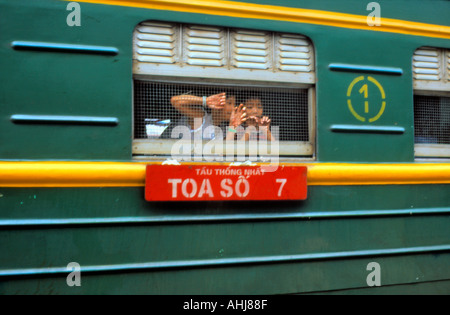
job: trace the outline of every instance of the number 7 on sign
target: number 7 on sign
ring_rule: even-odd
[[[278,192],[278,197],[281,197],[282,193],[282,191],[287,181],[287,179],[276,179],[276,182],[281,184]]]

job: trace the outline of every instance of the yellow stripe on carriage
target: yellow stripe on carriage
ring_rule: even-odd
[[[394,185],[417,184],[450,184],[450,164],[368,164],[313,164],[308,167],[308,185]]]
[[[343,28],[386,32],[411,35],[450,39],[450,27],[448,26],[416,22],[382,17],[380,26],[369,26],[367,20],[367,16],[318,10],[248,3],[235,1],[213,0],[192,0],[188,1],[184,0],[79,0],[76,2],[121,6],[179,12],[204,14],[218,16],[224,16],[253,19],[271,20],[329,26]]]
[[[0,187],[135,187],[144,186],[145,182],[145,165],[134,163],[100,162],[0,162]]]
[[[146,167],[148,163],[140,162],[0,162],[0,187],[141,187],[145,186]],[[434,164],[430,163],[402,164],[356,164],[334,163],[309,163],[301,164],[283,163],[283,165],[303,165],[308,167],[308,186],[355,185],[405,185],[428,184],[450,184],[450,163]]]

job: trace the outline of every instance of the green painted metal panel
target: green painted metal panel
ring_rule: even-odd
[[[118,217],[131,218],[136,217],[175,218],[189,216],[199,216],[248,215],[257,214],[262,216],[266,214],[291,215],[295,214],[339,212],[348,211],[393,210],[403,209],[412,211],[419,209],[447,208],[450,204],[449,185],[395,185],[381,186],[309,186],[308,200],[296,202],[285,201],[277,202],[242,202],[237,203],[223,202],[187,203],[149,203],[144,200],[144,188],[0,188],[0,206],[2,210],[0,214],[0,220],[51,219],[92,218],[113,218]]]
[[[10,281],[2,281],[0,285],[0,292],[10,292],[18,294],[120,294],[185,294],[202,295],[219,294],[230,295],[239,294],[296,293],[306,293],[319,292],[323,294],[336,288],[336,284],[346,282],[350,284],[349,289],[359,294],[379,294],[383,292],[413,294],[421,293],[428,294],[433,293],[448,294],[448,283],[431,282],[421,282],[417,280],[417,275],[423,275],[421,268],[429,265],[439,275],[447,269],[448,255],[430,256],[426,255],[414,257],[393,257],[377,259],[386,269],[382,270],[381,279],[386,284],[379,287],[368,287],[366,281],[367,273],[366,266],[372,259],[359,259],[347,261],[329,261],[309,263],[278,265],[265,265],[248,267],[195,269],[172,272],[168,271],[158,272],[132,272],[101,275],[95,274],[81,277],[81,287],[67,287],[65,275],[41,279],[35,278]],[[396,283],[400,280],[405,282],[400,285],[392,287],[390,282]]]
[[[244,203],[192,203],[156,204],[144,202],[144,188],[0,188],[0,294],[86,294],[107,293],[190,294],[349,293],[449,293],[449,228],[450,197],[448,185],[397,185],[391,186],[310,186],[308,200],[300,202]],[[217,25],[303,34],[311,39],[315,48],[317,82],[316,86],[317,158],[319,162],[414,162],[411,56],[419,46],[450,47],[448,40],[275,21],[251,20],[88,4],[82,3],[82,27],[70,27],[66,25],[67,2],[52,0],[0,0],[0,160],[131,160],[132,120],[132,32],[138,23],[151,19],[193,24]],[[445,25],[450,25],[448,18],[449,2],[435,1],[427,7],[422,2],[380,1],[385,17]],[[247,2],[289,6],[365,15],[369,12],[360,1],[264,1]],[[82,287],[68,287],[63,269],[72,261],[79,262],[83,268],[94,268],[82,273]],[[367,263],[377,261],[382,267],[382,288],[367,288]],[[18,122],[15,115],[73,117],[71,122]],[[362,76],[350,99],[357,105],[369,101],[370,111],[355,106],[355,111],[367,120],[361,121],[349,110],[347,93],[351,82]],[[377,107],[383,100],[377,86],[369,82],[369,75],[384,88],[386,105],[383,113],[375,122],[368,122],[380,111]],[[73,122],[80,117],[112,118],[116,123],[103,125]],[[32,270],[44,273],[40,275],[20,274]],[[23,43],[42,46],[28,50]],[[54,267],[59,273],[51,274]]]
[[[7,159],[129,159],[131,155],[131,87],[131,53],[130,46],[131,38],[125,42],[123,38],[130,35],[129,29],[119,26],[116,21],[90,18],[87,9],[82,28],[70,28],[65,21],[69,12],[66,9],[67,3],[62,1],[18,1],[22,4],[2,1],[1,8],[0,62],[2,71],[0,78],[2,89],[1,97],[0,156]],[[11,121],[11,116],[16,114],[33,115],[50,115],[108,117],[118,118],[117,126],[96,126],[69,124],[16,124]],[[118,55],[93,54],[80,51],[44,51],[13,49],[12,45],[13,41],[39,42],[56,44],[87,45],[114,47],[120,51]]]
[[[198,294],[213,293],[221,294],[248,293],[258,294],[339,290],[364,287],[368,273],[365,268],[369,262],[375,261],[382,265],[382,283],[386,285],[435,281],[447,277],[448,251],[429,252],[418,247],[448,246],[449,205],[448,186],[428,186],[352,187],[312,187],[308,201],[293,203],[258,203],[154,204],[143,201],[143,188],[59,189],[2,189],[1,208],[5,209],[1,219],[0,240],[5,254],[0,257],[1,290],[6,293],[31,293],[38,284],[42,293],[67,294],[112,293],[132,293],[169,294],[192,293]],[[71,288],[64,284],[66,273],[60,273],[73,260],[89,270],[82,274],[82,288]],[[20,275],[30,269],[45,274],[32,276]],[[59,274],[52,275],[48,268],[59,268]],[[414,255],[400,252],[413,249]],[[364,211],[360,209],[380,210],[380,212]],[[396,255],[388,254],[393,248]],[[279,216],[275,221],[270,215]],[[419,213],[417,207],[425,207]]]
[[[415,49],[423,45],[449,47],[447,40],[367,31],[341,29],[324,26],[272,21],[249,20],[227,17],[214,17],[213,21],[210,16],[136,9],[83,3],[83,23],[81,27],[69,27],[66,23],[67,12],[65,1],[38,1],[30,2],[19,0],[13,3],[2,0],[2,16],[0,27],[4,30],[0,38],[0,60],[2,71],[0,81],[4,92],[1,97],[0,158],[9,159],[53,159],[126,160],[131,158],[132,116],[132,84],[131,65],[132,45],[131,34],[135,26],[142,21],[152,19],[200,24],[216,24],[241,28],[252,28],[303,34],[311,38],[315,47],[317,72],[317,156],[320,161],[366,161],[370,162],[403,161],[413,161],[413,131],[411,58]],[[346,92],[352,80],[361,75],[371,75],[367,73],[331,71],[328,66],[334,63],[379,67],[396,67],[403,71],[403,75],[372,74],[374,78],[382,85],[386,93],[386,111],[375,123],[362,123],[355,118],[348,109]],[[11,116],[17,114],[50,115],[99,116],[116,117],[120,123],[114,127],[59,125],[19,125],[11,122]],[[43,52],[15,50],[10,45],[15,41],[25,41],[112,47],[118,50],[118,55],[104,55],[75,52]],[[346,124],[388,126],[398,126],[406,129],[402,135],[379,134],[336,134],[329,130],[332,124]],[[401,14],[400,9],[404,4],[400,2],[395,4],[382,4],[387,16],[421,21],[422,11],[411,5]],[[364,8],[356,8],[353,3],[336,4],[325,1],[314,4],[315,8],[364,15],[369,12]],[[369,91],[370,107],[377,107],[376,92]],[[449,24],[440,14],[434,14],[434,23]],[[298,3],[299,7],[311,8],[312,4]],[[446,4],[436,1],[437,6],[445,8]],[[114,16],[121,16],[119,22]],[[8,14],[13,7],[14,13]]]
[[[375,1],[380,4],[382,17],[394,19],[403,19],[409,21],[414,21],[433,24],[446,25],[450,25],[450,21],[444,12],[448,11],[448,4],[446,0],[432,0],[429,5],[424,5],[421,0],[396,1],[386,0]],[[337,2],[332,0],[318,0],[313,2],[306,0],[296,0],[295,2],[290,0],[279,0],[275,2],[272,0],[247,0],[244,2],[249,3],[270,5],[328,11],[348,14],[363,15],[368,15],[372,10],[367,9],[369,2],[364,2],[357,0],[346,0]]]

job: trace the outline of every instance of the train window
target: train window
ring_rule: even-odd
[[[222,142],[225,149],[213,149],[212,154],[230,156],[229,148],[237,158],[238,142],[249,142],[264,139],[270,144],[276,142],[278,156],[312,158],[314,151],[313,119],[314,115],[314,85],[315,81],[314,60],[312,44],[306,37],[299,35],[208,26],[182,25],[173,23],[145,22],[137,26],[134,35],[133,73],[134,77],[134,122],[133,153],[135,157],[173,156],[175,147],[182,139],[192,144],[191,152],[195,152],[196,140],[201,141],[204,148],[211,141]],[[233,110],[244,104],[247,121],[233,126],[229,123]],[[234,146],[226,146],[226,139],[238,140]],[[186,127],[190,133],[186,136]]]
[[[415,153],[416,157],[437,158],[446,158],[450,157],[450,50],[428,47],[422,47],[415,52],[413,58],[414,101]]]

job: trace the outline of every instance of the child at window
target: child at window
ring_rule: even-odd
[[[270,125],[271,121],[268,116],[263,116],[264,109],[260,97],[248,98],[244,103],[237,107],[231,117],[229,133],[227,135],[227,140],[234,139],[230,134],[231,130],[237,133],[237,128],[245,122],[247,127],[244,134],[239,138],[244,141],[265,140],[274,141],[276,140],[270,130]]]

